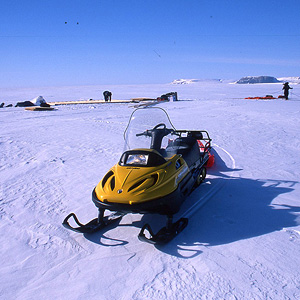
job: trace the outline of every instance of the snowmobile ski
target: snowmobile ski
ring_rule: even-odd
[[[124,213],[116,212],[104,217],[103,215],[104,211],[99,211],[99,215],[98,218],[96,218],[90,221],[86,224],[84,224],[80,223],[77,217],[74,213],[70,213],[64,220],[62,224],[65,228],[81,233],[92,233],[96,232],[113,223],[116,222],[121,219],[124,215]],[[73,218],[78,227],[72,227],[69,223],[69,218]]]
[[[172,223],[172,218],[171,216],[168,220],[167,226],[166,226],[162,228],[155,234],[149,224],[145,224],[142,228],[138,236],[138,240],[152,244],[162,245],[167,243],[169,242],[177,236],[188,224],[188,219],[186,218],[182,218],[177,221],[178,222]],[[146,236],[145,231],[147,232],[147,235],[151,235],[148,237]]]

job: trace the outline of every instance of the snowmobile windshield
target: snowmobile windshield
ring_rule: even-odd
[[[147,148],[147,149],[151,148],[156,150],[165,149],[170,141],[176,138],[172,133],[175,129],[170,120],[168,115],[166,111],[161,108],[155,107],[157,108],[144,108],[136,109],[132,114],[129,120],[128,126],[125,130],[124,134],[124,138],[125,142],[124,151],[135,149]]]

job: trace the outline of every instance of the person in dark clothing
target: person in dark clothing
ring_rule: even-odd
[[[289,92],[290,89],[294,89],[290,87],[288,82],[285,82],[282,89],[284,90],[284,96],[286,100],[288,100]]]
[[[106,101],[111,101],[111,99],[112,93],[109,91],[104,91],[103,93],[105,101],[108,102]]]

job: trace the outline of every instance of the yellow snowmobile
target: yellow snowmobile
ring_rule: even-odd
[[[117,221],[126,213],[138,213],[142,214],[155,213],[167,216],[167,225],[154,234],[149,224],[145,224],[138,235],[139,239],[150,243],[165,243],[171,240],[188,225],[188,218],[181,218],[173,224],[173,215],[179,212],[181,205],[187,197],[206,178],[206,165],[213,165],[214,157],[210,154],[211,148],[211,140],[206,130],[176,130],[172,124],[166,112],[160,108],[144,108],[135,110],[132,114],[124,134],[125,144],[125,150],[117,164],[110,169],[94,189],[92,193],[92,199],[99,211],[99,217],[84,225],[80,223],[74,213],[69,214],[62,223],[66,228],[83,233],[91,233],[99,230],[111,223]],[[72,227],[68,221],[72,216],[79,227]],[[105,209],[114,212],[107,216],[104,216]],[[147,129],[146,124],[150,124],[151,129]]]

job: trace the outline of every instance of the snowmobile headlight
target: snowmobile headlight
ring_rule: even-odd
[[[147,154],[129,154],[127,158],[125,163],[128,165],[137,165],[146,166],[148,162],[149,155]]]

